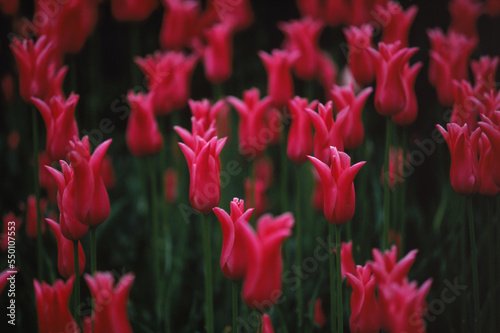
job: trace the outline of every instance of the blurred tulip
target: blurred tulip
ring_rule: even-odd
[[[231,25],[220,23],[204,30],[203,34],[208,44],[200,49],[202,49],[203,60],[206,78],[213,84],[218,84],[228,80],[232,73],[233,51],[233,31]]]
[[[112,159],[109,155],[105,155],[105,156],[102,163],[101,169],[101,173],[104,183],[105,186],[108,190],[114,187],[116,180],[115,181],[115,176]]]
[[[461,82],[453,81],[453,86],[454,102],[450,122],[459,125],[460,127],[467,123],[467,128],[470,134],[479,126],[477,125],[480,111],[486,107],[476,97],[474,90],[471,86],[470,82],[463,80]]]
[[[18,272],[18,268],[14,268],[12,269],[8,268],[1,272],[0,273],[0,296],[5,286],[10,282],[9,278],[10,278],[16,274]]]
[[[265,189],[269,188],[272,184],[273,180],[274,168],[272,160],[269,157],[265,156],[258,159],[255,164],[255,177],[263,182]]]
[[[282,267],[283,265],[281,252],[282,242],[291,235],[291,230],[294,224],[294,219],[291,213],[286,213],[274,218],[269,214],[264,215],[257,220],[257,234],[254,232],[249,224],[242,224],[244,233],[247,264],[242,293],[245,304],[251,308],[263,310],[269,308],[277,302],[282,293]]]
[[[351,7],[349,1],[343,0],[326,0],[324,3],[323,13],[324,15],[324,21],[329,25],[333,27],[343,24],[349,24],[350,19],[351,15]]]
[[[165,172],[163,177],[164,183],[165,199],[168,204],[172,204],[176,202],[178,193],[178,175],[176,170],[172,168],[168,168]]]
[[[73,246],[73,242],[62,236],[60,225],[56,222],[50,219],[46,219],[46,220],[56,239],[58,251],[58,270],[61,276],[65,279],[75,275],[74,254]],[[83,272],[85,267],[85,255],[80,241],[78,241],[78,248],[79,268],[80,276]]]
[[[469,136],[467,124],[462,127],[453,123],[447,123],[447,131],[437,124],[437,127],[445,139],[449,148],[451,156],[450,179],[452,188],[459,194],[468,196],[477,193],[481,183],[478,158],[478,140],[481,132],[478,128]]]
[[[347,273],[347,280],[352,287],[353,291],[351,297],[350,306],[351,308],[350,331],[354,333],[378,333],[380,329],[379,307],[375,295],[375,278],[372,274],[369,266],[365,267],[357,266],[353,273]]]
[[[479,17],[483,12],[483,5],[481,2],[474,0],[451,0],[448,5],[448,7],[451,17],[451,22],[449,28],[450,31],[454,31],[458,33],[462,34],[470,38],[478,39],[477,27],[477,21]]]
[[[496,196],[500,191],[500,187],[496,185],[493,179],[493,161],[494,157],[490,142],[486,134],[481,132],[481,136],[479,140],[479,165],[481,176],[481,185],[478,192],[482,195],[491,196]]]
[[[236,1],[232,0],[207,0],[207,7],[206,11],[216,18],[216,22],[221,22],[229,25],[236,31],[248,28],[254,22],[254,15],[250,4],[251,0],[240,0]]]
[[[255,209],[255,214],[257,217],[261,215],[268,210],[268,200],[266,194],[268,187],[266,187],[262,179],[257,179],[253,180],[249,178],[246,178],[244,183],[245,195],[245,200],[249,205],[251,207]]]
[[[321,299],[317,298],[314,305],[314,323],[320,328],[324,326],[326,322],[325,314],[324,313]]]
[[[491,169],[490,169],[493,180],[497,186],[500,186],[500,130],[499,126],[500,122],[500,111],[495,111],[492,119],[496,119],[496,123],[486,117],[482,117],[483,121],[479,123],[479,126],[482,130],[487,136],[491,145],[492,153],[492,159],[490,163]]]
[[[262,316],[262,327],[259,328],[257,332],[258,333],[274,333],[274,331],[271,320],[268,314],[264,313]]]
[[[111,0],[111,6],[112,14],[115,19],[119,21],[142,21],[148,18],[151,14],[158,6],[158,0]]]
[[[323,15],[323,1],[319,0],[297,0],[297,6],[299,10],[301,17],[309,17],[313,19],[321,19]]]
[[[288,137],[287,152],[289,159],[298,164],[303,163],[307,160],[307,155],[311,153],[312,149],[312,143],[313,139],[312,132],[312,123],[307,113],[306,109],[315,109],[317,105],[318,101],[312,101],[309,105],[307,99],[296,96],[289,101],[288,105],[291,116],[291,123]]]
[[[7,144],[10,150],[13,151],[17,149],[19,145],[20,140],[20,136],[18,131],[14,130],[10,132],[7,138]]]
[[[353,218],[355,207],[355,194],[353,181],[356,175],[365,162],[359,162],[352,166],[349,155],[343,152],[339,152],[335,147],[330,147],[331,157],[331,167],[314,157],[308,156],[311,161],[318,172],[320,176],[323,187],[324,195],[324,213],[327,220],[331,223],[338,225],[346,223]]]
[[[342,242],[341,245],[341,273],[342,279],[346,278],[348,273],[353,275],[356,274],[356,267],[353,256],[352,249],[352,241],[346,242],[348,243]],[[347,280],[346,283],[349,288],[351,285],[349,280]]]
[[[380,114],[386,116],[392,116],[403,111],[406,104],[406,100],[405,91],[402,79],[403,70],[405,65],[411,57],[417,52],[418,48],[401,48],[399,41],[394,44],[379,43],[379,50],[378,52],[371,48],[368,49],[372,57],[375,68],[376,78],[375,105],[376,111]]]
[[[377,285],[388,284],[400,284],[407,279],[407,275],[415,260],[418,250],[411,250],[405,257],[398,261],[397,254],[397,246],[393,245],[390,250],[386,250],[383,254],[379,249],[372,249],[372,254],[374,261],[369,263],[368,265],[371,269],[376,279]]]
[[[474,89],[477,95],[481,96],[486,93],[490,93],[492,91],[496,91],[496,85],[495,78],[499,63],[500,59],[498,56],[494,57],[485,56],[481,56],[479,60],[475,61],[471,61],[471,68],[473,73],[475,86]]]
[[[8,104],[12,103],[13,100],[15,95],[14,86],[14,81],[12,75],[8,74],[2,77],[0,85],[1,85],[2,94],[4,98],[4,101]]]
[[[121,277],[114,287],[114,279],[112,274],[108,272],[96,272],[93,276],[86,274],[84,277],[94,301],[93,324],[93,328],[92,333],[106,333],[110,332],[131,333],[132,331],[127,311],[127,304],[130,290],[135,278],[134,274],[129,273]]]
[[[389,150],[389,170],[390,171],[386,172],[383,165],[381,174],[380,181],[383,187],[385,178],[388,177],[388,184],[390,189],[394,190],[397,185],[404,183],[404,167],[405,159],[403,155],[403,149],[391,146]]]
[[[36,205],[36,199],[34,195],[30,195],[27,199],[26,222],[26,232],[28,236],[33,239],[37,237],[37,228]],[[41,220],[40,221],[42,233],[46,232],[45,231],[45,220],[43,217],[47,209],[48,202],[45,198],[41,198],[39,203]]]
[[[284,50],[274,49],[271,54],[261,51],[258,54],[266,69],[268,76],[268,89],[267,91],[272,100],[273,105],[278,108],[284,107],[292,97],[294,92],[293,81],[290,70],[292,66],[299,56],[299,52],[291,52]]]
[[[217,207],[212,210],[218,218],[222,228],[223,236],[223,241],[220,262],[220,266],[223,273],[227,278],[234,280],[239,280],[243,278],[246,272],[247,263],[244,233],[242,224],[248,224],[251,215],[254,209],[252,208],[245,210],[244,205],[244,201],[236,198],[234,198],[230,204],[230,215],[223,210]]]
[[[14,16],[17,12],[19,7],[19,3],[18,0],[0,0],[0,12],[7,16]]]
[[[346,55],[348,64],[355,81],[359,84],[364,86],[369,84],[375,79],[375,70],[373,61],[368,50],[372,46],[373,26],[366,24],[360,27],[352,26],[343,29],[348,45],[348,54]]]
[[[160,45],[163,50],[179,50],[190,45],[191,42],[196,33],[197,21],[200,14],[200,5],[198,1],[190,0],[162,0],[165,8],[160,34]]]
[[[418,62],[410,67],[409,64],[405,64],[401,77],[405,94],[406,99],[405,108],[401,112],[397,114],[392,116],[392,121],[397,124],[401,126],[405,126],[409,125],[414,122],[418,114],[418,105],[417,98],[415,92],[415,84],[416,78],[422,66],[422,62]]]
[[[131,113],[127,124],[126,139],[127,145],[130,151],[134,156],[141,157],[153,155],[159,152],[163,146],[163,138],[159,129],[158,124],[155,118],[153,104],[153,95],[150,93],[146,94],[134,94],[131,90],[127,96],[131,109]]]
[[[269,145],[273,146],[279,144],[283,138],[284,129],[285,125],[284,125],[282,113],[277,108],[272,107],[268,111],[266,115],[266,122],[267,128],[269,132]]]
[[[41,283],[36,280],[33,281],[35,293],[37,314],[38,314],[38,332],[41,333],[66,332],[79,332],[78,327],[69,310],[69,303],[73,288],[74,276],[73,276],[68,279],[66,283],[62,280],[56,280],[52,286],[42,281]]]
[[[375,12],[376,6],[387,7],[387,0],[350,0],[350,12],[351,12],[349,24],[356,26],[360,26],[363,24],[375,21],[380,25],[386,25],[388,18],[382,17]]]
[[[370,86],[363,90],[356,96],[355,96],[353,83],[343,87],[334,85],[331,93],[335,107],[339,111],[349,107],[344,124],[342,132],[343,136],[342,141],[345,149],[354,149],[360,146],[364,139],[364,128],[362,118],[362,113],[364,105],[369,96],[373,90]]]
[[[394,43],[398,41],[401,43],[401,47],[408,47],[408,37],[411,26],[418,12],[418,7],[415,5],[408,7],[405,12],[399,3],[391,1],[388,1],[386,7],[380,6],[375,7],[377,15],[382,16],[389,17],[388,23],[384,26],[381,41],[387,44]]]
[[[0,247],[3,252],[7,251],[9,243],[9,238],[16,238],[19,231],[19,228],[22,223],[22,219],[11,212],[3,215],[3,231],[1,237]]]
[[[213,122],[217,123],[217,117],[219,113],[223,111],[227,106],[224,100],[220,100],[213,104],[207,99],[204,99],[200,101],[189,100],[188,103],[192,114],[195,119],[197,124],[201,125],[203,132],[207,132],[213,124]]]
[[[319,45],[319,36],[323,28],[321,21],[315,21],[307,17],[300,20],[293,20],[289,22],[283,22],[278,25],[285,35],[286,37],[283,47],[291,53],[296,52],[300,55],[293,65],[293,69],[296,76],[304,80],[311,80],[316,76],[318,69],[317,60],[317,56],[320,52]]]
[[[484,13],[492,17],[496,17],[500,16],[500,0],[486,0],[485,4],[484,5]]]
[[[48,103],[45,102],[37,98],[32,97],[31,101],[39,110],[44,120],[47,130],[46,151],[48,155],[53,161],[64,160],[70,150],[69,141],[73,139],[73,137],[78,136],[78,127],[74,115],[75,109],[79,99],[79,96],[72,93],[67,100],[60,96],[51,97]]]
[[[243,92],[243,101],[231,96],[227,98],[228,102],[233,106],[240,116],[239,129],[239,149],[241,154],[248,159],[255,159],[263,153],[270,141],[268,130],[265,125],[265,116],[272,102],[270,96],[260,99],[260,91],[256,88],[252,88]]]

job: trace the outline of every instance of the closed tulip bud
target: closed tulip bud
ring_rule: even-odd
[[[314,306],[314,322],[317,326],[321,328],[322,327],[325,325],[326,321],[325,315],[323,310],[322,301],[321,299],[316,299]]]
[[[69,310],[69,303],[73,288],[74,276],[73,276],[68,279],[66,283],[62,280],[55,280],[53,287],[42,281],[41,283],[36,280],[33,281],[35,293],[36,305],[38,320],[38,332],[41,333],[64,332],[80,332],[77,325]]]
[[[451,157],[450,178],[452,188],[459,194],[468,196],[477,193],[481,183],[478,158],[478,141],[481,131],[477,128],[470,136],[468,131],[467,124],[461,127],[453,123],[447,123],[447,131],[437,124],[437,127],[445,139],[449,148]]]
[[[373,26],[366,24],[359,27],[353,26],[343,29],[349,48],[347,58],[348,65],[352,75],[357,83],[361,85],[367,85],[373,81],[375,77],[375,70],[373,61],[368,50],[372,46]]]
[[[178,176],[176,170],[172,168],[167,168],[169,169],[165,170],[163,179],[164,181],[164,191],[165,199],[168,204],[173,204],[177,200],[178,190]]]
[[[486,93],[490,93],[492,91],[496,91],[496,85],[495,78],[499,63],[500,59],[498,56],[494,57],[485,56],[481,56],[478,61],[471,61],[470,65],[473,73],[475,84],[474,89],[477,95],[481,96]]]
[[[78,135],[78,127],[74,115],[75,109],[79,99],[79,95],[71,94],[67,100],[60,96],[53,96],[47,103],[37,98],[31,98],[31,102],[38,108],[44,120],[47,131],[46,150],[52,161],[64,160],[70,150],[69,141]]]
[[[375,107],[378,113],[385,116],[392,116],[404,110],[406,103],[406,98],[402,78],[403,70],[405,65],[411,57],[419,49],[415,48],[400,48],[399,41],[394,44],[379,43],[379,50],[378,52],[371,48],[369,50],[375,66],[376,79],[375,102]]]
[[[479,17],[483,12],[483,5],[481,2],[474,0],[453,0],[449,2],[448,7],[450,13],[451,19],[449,30],[457,32],[469,37],[473,38],[478,39],[477,27],[477,21]]]
[[[258,53],[266,69],[268,76],[268,94],[271,98],[274,106],[280,108],[284,107],[287,104],[288,100],[292,98],[294,89],[293,84],[293,80],[291,74],[291,67],[299,57],[299,52],[290,52],[286,50],[282,50],[274,49],[271,54],[261,51]]]
[[[220,266],[223,273],[227,278],[234,280],[240,280],[245,276],[247,263],[243,224],[248,224],[251,215],[254,209],[252,208],[245,210],[244,207],[244,201],[236,198],[234,198],[230,205],[230,215],[223,210],[217,207],[212,210],[218,218],[222,228],[223,236],[223,241],[220,262]]]
[[[354,333],[378,333],[380,329],[379,305],[378,304],[375,295],[375,286],[376,288],[375,278],[372,274],[369,266],[367,267],[357,266],[354,273],[347,273],[347,280],[352,287],[353,291],[351,295],[350,304],[351,310],[350,327],[350,331]]]
[[[312,143],[313,139],[312,132],[312,123],[307,113],[306,109],[315,109],[317,105],[318,101],[312,101],[309,105],[307,99],[296,96],[289,101],[288,105],[291,117],[291,123],[288,137],[287,152],[289,159],[295,163],[304,163],[307,159],[307,155],[311,153],[312,149]]]
[[[323,24],[319,21],[315,21],[308,17],[299,20],[295,20],[285,23],[280,23],[278,27],[282,30],[286,37],[284,44],[284,48],[290,51],[299,53],[300,55],[293,65],[293,69],[296,76],[304,80],[311,80],[316,76],[318,68],[317,63],[317,56],[320,52],[319,45],[319,36],[323,28]]]
[[[299,10],[301,18],[302,17],[309,17],[313,19],[321,19],[323,15],[323,5],[321,0],[297,0],[297,6]]]
[[[202,48],[203,60],[206,78],[212,83],[215,84],[221,83],[227,80],[231,76],[232,72],[233,44],[233,31],[231,25],[221,23],[208,28],[203,32],[207,45]]]
[[[390,17],[387,24],[384,27],[381,41],[388,44],[394,43],[398,41],[401,43],[401,47],[408,47],[408,37],[411,26],[418,12],[418,8],[416,5],[410,6],[405,12],[400,4],[392,1],[388,1],[386,6],[376,6],[376,15]]]
[[[355,194],[353,181],[356,175],[365,162],[359,162],[352,166],[349,155],[343,152],[339,152],[335,147],[330,147],[331,157],[331,167],[315,157],[308,156],[319,174],[321,179],[324,195],[324,213],[327,220],[331,223],[338,225],[346,223],[353,218],[355,207]]]
[[[356,274],[356,267],[353,256],[352,249],[352,241],[347,242],[349,243],[342,242],[341,245],[341,275],[343,279],[346,278],[348,273],[352,274],[352,275]],[[347,282],[347,286],[351,287],[349,279]]]
[[[105,221],[110,213],[110,206],[108,194],[102,177],[101,170],[102,162],[112,140],[110,139],[97,146],[93,154],[91,156],[88,137],[86,135],[81,141],[75,138],[75,141],[70,142],[72,150],[68,155],[72,167],[74,171],[75,197],[75,205],[76,215],[79,221],[84,224],[90,226],[97,226]]]
[[[14,231],[16,236],[18,234],[20,225],[22,224],[22,219],[11,212],[7,213],[7,214],[3,215],[3,231],[1,237],[0,245],[0,249],[4,252],[7,251],[9,242],[9,231]],[[14,224],[13,225],[9,222],[14,222]],[[10,229],[13,227],[14,230]]]
[[[262,326],[258,329],[257,333],[274,333],[274,330],[272,324],[271,319],[268,314],[263,314],[262,317]]]
[[[345,149],[354,149],[360,146],[364,139],[364,128],[362,120],[362,113],[364,105],[369,96],[373,90],[371,87],[366,88],[360,92],[357,96],[355,96],[354,87],[352,83],[343,87],[335,85],[331,92],[334,104],[337,110],[342,110],[349,106],[342,132],[343,136],[342,141]]]
[[[257,88],[244,91],[243,97],[243,101],[231,96],[227,98],[228,102],[233,106],[240,116],[239,129],[239,149],[241,154],[248,159],[253,159],[261,155],[265,150],[271,138],[265,125],[265,118],[272,101],[269,96],[260,100],[260,93]]]
[[[110,189],[114,187],[116,181],[115,179],[115,175],[113,166],[113,162],[110,156],[106,154],[102,162],[101,171],[102,176],[106,189]]]
[[[127,145],[130,151],[135,156],[140,157],[157,154],[163,146],[163,138],[157,124],[155,117],[153,105],[153,97],[151,93],[146,95],[142,94],[134,94],[131,90],[127,96],[129,102],[131,107],[131,112],[127,126],[126,137]]]
[[[380,180],[382,186],[386,177],[388,177],[388,184],[390,189],[393,190],[398,184],[402,184],[404,181],[404,169],[405,159],[403,155],[403,150],[400,148],[390,147],[389,152],[389,170],[390,171],[386,172],[383,165]]]
[[[402,80],[406,98],[405,108],[401,112],[397,114],[392,116],[392,121],[397,124],[401,126],[409,125],[414,122],[418,114],[418,105],[417,98],[414,90],[416,78],[422,66],[422,62],[418,62],[410,67],[408,63],[404,66],[402,76],[401,78]]]
[[[349,1],[343,0],[327,0],[324,3],[324,10],[323,8],[324,19],[327,24],[333,27],[338,26],[344,24],[349,24],[351,13],[350,5]]]
[[[115,286],[113,275],[108,272],[97,272],[92,276],[86,274],[84,277],[94,301],[93,324],[93,333],[119,332],[124,333],[132,333],[132,329],[129,320],[127,309],[127,304],[130,291],[135,278],[134,274],[129,273],[121,277]]]
[[[478,126],[479,113],[484,114],[485,110],[485,106],[483,104],[476,96],[474,89],[468,81],[464,80],[458,82],[453,80],[453,88],[454,102],[450,122],[459,125],[460,127],[466,124],[470,135]]]
[[[142,21],[148,18],[151,14],[158,6],[158,0],[111,0],[111,6],[112,14],[115,19],[119,21]]]
[[[485,133],[481,133],[481,136],[479,140],[479,165],[481,176],[481,185],[478,192],[482,195],[491,196],[496,196],[500,191],[500,187],[494,182],[493,177],[493,166],[494,156],[489,139]]]
[[[30,195],[27,200],[26,223],[26,232],[28,236],[33,239],[36,238],[37,234],[36,199],[34,195]],[[41,198],[39,203],[40,211],[40,215],[43,217],[45,213],[47,209],[48,202],[45,198]],[[44,233],[46,227],[44,218],[42,218],[40,221],[42,233]]]
[[[261,310],[273,306],[278,300],[282,293],[282,268],[283,264],[281,250],[283,241],[291,235],[291,230],[294,224],[294,219],[291,213],[286,213],[274,218],[269,214],[263,215],[257,222],[257,234],[254,232],[249,224],[242,224],[244,233],[247,264],[242,293],[243,299],[246,305],[252,308]]]
[[[74,257],[73,242],[64,237],[62,234],[60,225],[56,222],[50,219],[45,219],[53,233],[56,239],[58,251],[58,270],[60,274],[64,279],[68,279],[69,277],[74,276],[75,265],[74,264]],[[80,276],[83,272],[85,267],[85,255],[80,241],[78,241],[78,248],[79,268]]]
[[[492,153],[492,159],[490,163],[491,167],[491,172],[493,180],[497,186],[500,186],[500,129],[498,125],[500,118],[500,111],[495,111],[492,119],[495,119],[496,123],[489,119],[483,116],[483,121],[479,123],[479,126],[488,138],[491,145]]]
[[[192,39],[196,33],[197,21],[200,14],[200,5],[198,1],[188,0],[163,0],[165,8],[160,34],[160,45],[163,50],[179,50],[190,45]]]

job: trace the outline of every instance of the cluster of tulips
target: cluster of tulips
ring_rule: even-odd
[[[432,284],[432,277],[419,284],[408,276],[417,254],[415,249],[404,255],[405,215],[398,205],[405,206],[405,168],[411,161],[404,132],[418,117],[419,105],[414,85],[424,62],[410,62],[420,47],[410,47],[409,32],[419,11],[418,3],[406,8],[392,0],[297,0],[301,18],[277,24],[285,37],[280,49],[257,53],[267,74],[267,92],[264,97],[256,86],[242,91],[242,98],[224,95],[224,85],[233,75],[233,39],[256,22],[250,0],[210,0],[204,5],[194,0],[111,0],[111,13],[116,21],[139,24],[161,8],[164,12],[158,39],[160,50],[142,57],[138,48],[132,60],[145,76],[146,91],[130,90],[125,97],[130,107],[124,142],[140,165],[144,191],[152,190],[147,200],[148,222],[150,234],[151,273],[147,287],[153,289],[152,331],[171,331],[168,321],[171,302],[165,281],[173,271],[163,269],[163,250],[175,238],[167,224],[182,224],[183,229],[196,227],[167,217],[167,207],[180,208],[184,215],[199,217],[202,241],[199,280],[204,280],[204,329],[210,333],[227,324],[227,331],[274,332],[273,326],[299,332],[327,329],[336,332],[378,333],[426,332],[428,308],[426,300]],[[17,66],[20,98],[32,108],[33,194],[25,201],[27,242],[36,242],[36,274],[33,281],[39,332],[132,332],[127,306],[137,272],[117,276],[110,271],[97,271],[96,229],[108,219],[113,206],[107,191],[117,185],[111,156],[106,155],[113,139],[96,142],[90,136],[81,136],[75,115],[79,97],[75,88],[68,97],[63,88],[66,74],[74,69],[64,63],[84,48],[98,21],[102,0],[36,0],[32,20],[20,16],[19,2],[0,0],[0,10],[14,22],[9,44]],[[469,59],[480,43],[476,23],[483,14],[500,17],[500,1],[451,0],[448,5],[451,22],[445,33],[438,27],[427,31],[430,42],[428,77],[441,106],[452,110],[437,126],[451,152],[450,184],[455,192],[465,197],[470,241],[459,246],[470,247],[471,282],[470,321],[464,317],[460,330],[495,331],[495,321],[480,320],[482,311],[495,306],[481,301],[472,194],[494,197],[500,192],[500,95],[494,82],[500,57],[482,56],[476,61]],[[370,161],[366,143],[362,110],[369,109],[386,118],[385,151],[381,182],[383,186],[383,220],[378,232],[379,246],[372,250],[373,259],[363,266],[355,264],[353,249],[370,245],[353,243],[349,221],[355,216],[356,200],[367,201],[366,176],[360,184],[363,196],[355,196],[354,179]],[[294,266],[303,277],[311,240],[322,235],[306,221],[313,209],[322,212],[328,224],[327,251],[330,285],[322,294],[329,296],[328,316],[324,314],[319,281],[312,293],[299,278],[295,288],[283,287],[284,278]],[[231,310],[222,324],[215,321],[214,284],[213,257],[214,238],[221,242],[220,270],[232,283]],[[348,62],[340,71],[331,54],[320,48],[320,37],[325,27],[341,27],[346,41],[341,47]],[[197,101],[191,98],[192,77],[199,61],[213,90]],[[173,159],[179,147],[185,158],[189,175],[189,209],[181,204],[183,165],[167,168],[167,159]],[[245,194],[225,193],[233,201],[223,202],[226,181],[234,182],[239,158],[248,166],[249,177],[238,185]],[[62,279],[54,280],[43,235],[48,225],[57,243],[57,271]],[[291,299],[296,311],[285,325],[273,309]],[[280,187],[279,215],[271,215],[268,193],[275,183]],[[19,232],[22,219],[13,213],[4,214],[4,233],[0,249],[7,251],[7,222],[14,221]],[[317,93],[296,94],[297,81],[309,90],[322,87],[323,100],[314,99]],[[82,274],[92,297],[90,305],[80,301]],[[85,275],[86,257],[82,241],[90,233],[90,271]],[[45,125],[45,152],[39,152],[39,113]],[[5,99],[12,98],[12,81],[1,80]],[[215,237],[212,229],[213,214],[219,220],[223,237]],[[190,128],[184,128],[177,115],[181,112],[190,112]],[[8,146],[14,151],[20,143],[19,134],[8,135]],[[258,323],[249,323],[239,312],[258,312]],[[0,291],[6,286],[12,267],[0,274]],[[240,118],[236,129],[230,118],[231,106]],[[278,169],[274,167],[273,147],[281,156]],[[293,209],[288,202],[290,188],[296,193]],[[289,166],[296,169],[294,184],[287,175]],[[398,204],[391,195],[397,187],[402,196]],[[232,140],[238,143],[238,152],[228,150]],[[15,270],[19,276],[27,269],[20,265]],[[302,192],[312,189],[308,202]],[[83,306],[93,309],[82,316]],[[310,177],[315,186],[304,186]],[[164,193],[164,200],[158,202],[158,193]],[[141,41],[135,36],[132,48]],[[277,169],[281,179],[273,179]]]

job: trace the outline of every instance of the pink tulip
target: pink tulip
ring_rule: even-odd
[[[318,101],[312,101],[309,105],[307,99],[296,96],[290,100],[288,104],[291,117],[291,123],[288,137],[287,154],[290,160],[297,164],[305,162],[307,159],[307,155],[311,153],[312,149],[312,142],[313,138],[312,133],[312,123],[307,113],[306,109],[315,109],[317,105]]]
[[[348,48],[347,62],[355,81],[362,86],[370,84],[375,78],[375,70],[372,58],[369,53],[368,49],[373,46],[372,44],[373,26],[366,24],[359,27],[352,26],[348,28],[344,28],[343,31],[346,37],[349,49]]]
[[[418,106],[417,97],[415,93],[415,84],[416,78],[422,66],[422,62],[418,62],[410,67],[409,64],[406,64],[403,69],[402,78],[403,86],[405,93],[406,100],[405,107],[401,112],[397,114],[392,116],[392,121],[397,124],[401,126],[409,125],[414,122],[418,114]]]
[[[351,285],[353,290],[350,303],[351,308],[350,331],[354,333],[378,333],[380,329],[380,310],[375,295],[375,286],[376,288],[375,278],[372,274],[369,266],[365,267],[357,266],[354,273],[347,273],[347,280]]]

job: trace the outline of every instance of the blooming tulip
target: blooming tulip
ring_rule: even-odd
[[[93,315],[93,333],[119,332],[128,333],[132,331],[127,312],[127,304],[129,293],[135,278],[131,272],[123,276],[114,287],[114,279],[111,273],[107,272],[96,272],[93,277],[87,274],[84,277],[94,300],[95,304]]]
[[[422,66],[422,62],[418,62],[410,67],[409,64],[405,64],[401,77],[405,94],[406,100],[405,107],[401,112],[394,115],[391,118],[393,122],[401,126],[405,126],[410,124],[414,122],[417,116],[418,112],[418,105],[416,96],[414,88],[416,78]]]
[[[500,59],[497,55],[497,57],[482,56],[478,61],[471,61],[471,68],[474,76],[475,84],[474,91],[480,96],[491,91],[496,91],[496,85],[495,78],[498,66]]]
[[[74,275],[75,266],[74,265],[74,257],[73,242],[62,236],[60,225],[56,222],[50,219],[46,219],[46,220],[56,239],[58,251],[58,270],[61,276],[66,279]],[[80,241],[78,241],[78,247],[79,269],[80,275],[82,274],[85,266],[85,255]]]
[[[481,177],[481,184],[478,192],[482,195],[493,196],[497,195],[500,191],[500,187],[496,185],[493,179],[493,165],[494,157],[492,148],[488,138],[485,133],[481,133],[481,136],[479,140],[479,165]]]
[[[480,110],[484,111],[485,106],[481,102],[475,95],[474,89],[468,81],[463,80],[459,82],[455,81],[453,83],[454,102],[450,122],[454,123],[460,126],[466,125],[470,135],[478,126],[478,121]]]
[[[408,37],[411,26],[418,12],[418,8],[416,5],[410,6],[405,12],[400,4],[389,0],[386,7],[380,6],[375,7],[377,15],[390,17],[387,24],[383,28],[383,32],[381,41],[387,44],[394,43],[398,41],[401,43],[401,47],[408,47]]]
[[[243,278],[245,274],[247,264],[244,232],[242,224],[248,224],[251,215],[254,209],[252,208],[245,210],[244,207],[244,201],[236,198],[234,198],[230,205],[230,216],[223,210],[217,207],[212,210],[218,218],[222,228],[223,236],[223,241],[220,262],[220,266],[223,273],[227,278],[234,280],[239,280]]]
[[[324,3],[324,7],[323,12],[324,16],[324,21],[329,25],[334,27],[343,24],[349,24],[351,18],[351,14],[350,5],[349,1],[343,0],[327,0]]]
[[[397,254],[397,248],[394,244],[390,250],[385,251],[383,254],[377,249],[373,249],[372,254],[375,262],[368,263],[375,277],[378,285],[385,284],[393,284],[391,283],[401,284],[406,278],[409,271],[415,260],[418,250],[411,250],[405,257],[398,261]]]
[[[351,297],[351,308],[350,331],[354,333],[378,333],[380,329],[379,307],[375,295],[375,286],[376,288],[375,278],[372,274],[369,266],[367,267],[357,266],[354,273],[347,273],[347,280],[352,287],[353,291]]]
[[[79,95],[71,94],[67,100],[60,96],[53,96],[47,103],[37,98],[32,97],[31,101],[39,110],[44,120],[47,131],[46,150],[52,161],[64,160],[70,150],[69,141],[78,135],[78,127],[74,115],[75,109],[79,99]]]
[[[217,24],[205,30],[204,34],[207,44],[202,50],[205,73],[207,78],[211,83],[216,84],[224,82],[231,76],[232,72],[233,44],[233,31],[231,25],[220,23],[222,24]]]
[[[323,12],[323,4],[321,0],[297,0],[297,6],[299,10],[301,17],[309,17],[313,19],[321,19],[323,15],[322,10]]]
[[[101,170],[102,162],[108,148],[111,143],[111,139],[104,142],[97,147],[91,156],[88,137],[86,135],[81,141],[77,139],[70,142],[72,150],[67,156],[71,162],[71,166],[74,171],[75,203],[76,216],[81,223],[90,226],[97,226],[105,221],[110,213],[110,206],[108,194],[102,177]]]
[[[348,273],[352,274],[352,275],[356,274],[356,267],[353,256],[352,249],[352,241],[347,242],[349,243],[342,242],[341,245],[341,274],[342,278],[346,278]],[[350,282],[348,280],[346,285],[350,286]]]
[[[150,93],[146,95],[142,94],[135,94],[131,91],[126,95],[131,107],[131,114],[128,121],[126,135],[127,146],[133,155],[140,157],[157,154],[163,146],[163,139],[154,115],[153,100],[153,95]]]
[[[366,162],[359,162],[352,166],[349,155],[343,152],[339,152],[335,147],[330,147],[331,159],[331,167],[315,157],[308,156],[319,174],[321,179],[324,193],[324,213],[327,220],[331,223],[338,225],[346,223],[353,218],[355,207],[355,194],[353,181],[357,173]]]
[[[451,156],[450,179],[452,188],[459,194],[468,196],[477,193],[481,183],[477,150],[478,141],[480,134],[480,130],[476,129],[470,136],[466,124],[462,127],[453,123],[447,123],[447,131],[437,124],[437,127],[445,139],[449,148]]]
[[[163,0],[165,8],[160,34],[160,45],[163,50],[171,49],[178,50],[190,45],[192,38],[196,35],[197,21],[200,10],[200,5],[198,1],[188,0]]]
[[[268,76],[268,94],[271,98],[274,106],[281,108],[287,104],[288,100],[292,98],[293,94],[293,82],[290,69],[299,56],[299,52],[290,52],[286,50],[282,50],[274,49],[271,54],[261,51],[258,53],[266,69]]]
[[[478,37],[476,25],[479,17],[483,11],[483,7],[482,3],[475,0],[453,0],[449,2],[448,8],[451,16],[451,21],[449,29],[450,31],[454,31],[463,35],[477,39]]]
[[[112,14],[115,19],[119,21],[142,21],[148,18],[151,14],[158,6],[158,0],[117,0],[111,0],[111,6]]]
[[[369,53],[368,48],[372,47],[373,26],[366,24],[359,27],[352,26],[343,30],[344,34],[345,34],[349,49],[348,48],[347,62],[355,81],[361,85],[366,85],[372,82],[375,77],[375,70],[372,58]]]
[[[483,121],[479,123],[479,126],[482,130],[487,136],[491,145],[492,153],[492,159],[490,163],[491,169],[490,169],[492,176],[493,180],[497,186],[500,186],[500,130],[498,125],[500,118],[500,111],[495,111],[492,119],[496,119],[496,123],[486,117],[482,117]]]
[[[52,287],[43,281],[40,283],[36,280],[33,281],[35,292],[36,306],[38,317],[38,332],[42,333],[63,332],[79,332],[78,327],[70,312],[68,307],[73,287],[74,277],[73,275],[66,283],[61,280],[56,280]]]
[[[373,89],[370,87],[364,89],[355,97],[353,84],[352,83],[347,86],[343,87],[335,85],[331,93],[333,98],[333,102],[337,110],[342,110],[349,106],[342,132],[343,136],[342,141],[345,149],[354,149],[360,146],[364,138],[364,130],[361,113],[362,113],[365,102],[371,93]]]
[[[240,0],[236,1],[232,0],[208,0],[206,12],[209,12],[209,15],[216,17],[216,21],[228,24],[236,31],[245,29],[253,23],[254,19],[254,15],[249,0]]]
[[[307,99],[296,96],[288,102],[289,109],[292,119],[288,136],[287,155],[294,163],[301,163],[305,162],[312,149],[312,123],[307,113],[306,109],[315,109],[318,102],[315,100],[308,104]]]
[[[192,115],[196,119],[197,123],[201,121],[201,126],[204,132],[208,131],[213,122],[217,122],[216,120],[219,113],[223,111],[227,106],[224,100],[220,100],[213,104],[207,99],[204,99],[200,101],[189,100],[188,102]]]

